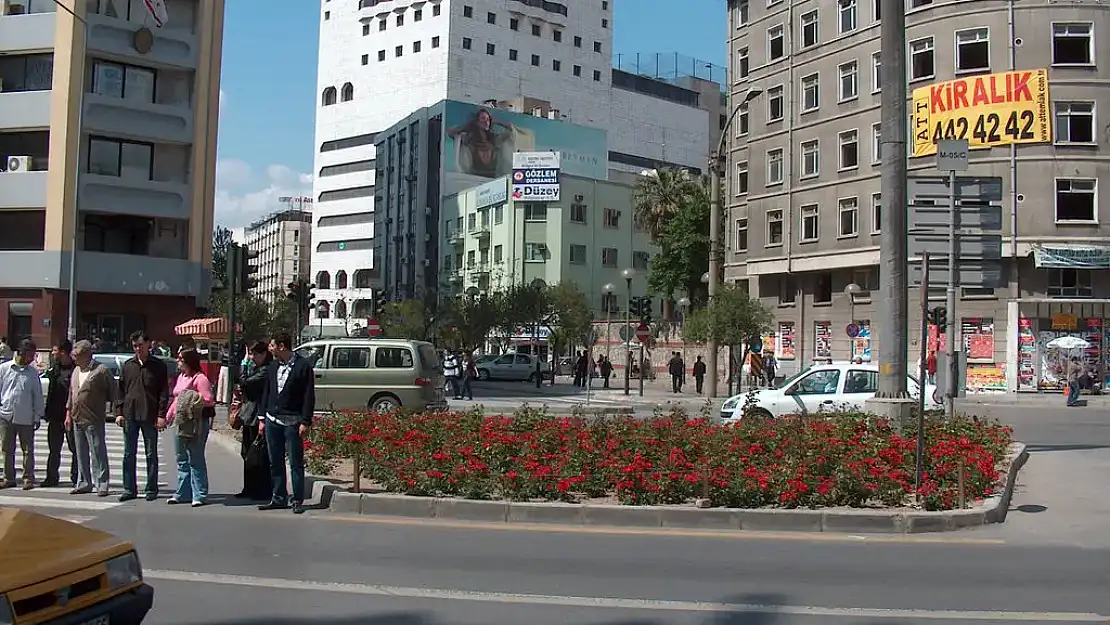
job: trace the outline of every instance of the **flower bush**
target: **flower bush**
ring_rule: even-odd
[[[514,414],[485,416],[477,411],[457,413],[402,413],[340,412],[319,420],[305,444],[310,471],[327,474],[342,460],[359,457],[362,475],[390,492],[413,495],[533,501],[576,501],[610,496],[627,505],[683,504],[706,495],[717,506],[742,508],[779,507],[789,508],[903,506],[913,497],[917,432],[898,432],[888,421],[865,414],[838,414],[816,419],[799,417],[720,424],[677,411],[646,419],[555,417],[527,407]],[[1011,429],[994,422],[930,417],[926,421],[926,468],[919,492],[927,509],[953,509],[957,504],[961,466],[968,501],[991,495],[999,481],[998,465],[1011,443]]]

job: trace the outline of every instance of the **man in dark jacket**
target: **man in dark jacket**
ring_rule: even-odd
[[[259,507],[260,510],[286,509],[291,507],[294,514],[304,513],[305,469],[303,439],[311,426],[315,402],[313,363],[292,351],[293,343],[289,333],[277,333],[270,341],[270,350],[276,359],[268,368],[267,382],[260,402],[265,419],[259,422],[260,433],[264,433],[269,453],[272,494],[270,502]],[[291,493],[287,487],[286,458],[288,459]]]
[[[45,404],[45,414],[47,422],[48,452],[46,471],[46,478],[42,484],[43,487],[57,487],[60,483],[60,470],[63,441],[66,445],[70,453],[70,475],[71,487],[76,487],[78,479],[78,465],[76,461],[76,450],[72,430],[67,430],[65,426],[67,402],[69,398],[70,382],[75,365],[71,357],[72,345],[70,341],[64,340],[53,347],[52,353],[53,363],[47,370],[45,376],[49,382]]]
[[[120,375],[116,423],[124,430],[123,479],[123,492],[120,497],[121,503],[137,498],[137,448],[140,434],[144,442],[146,477],[144,492],[147,501],[157,500],[159,485],[159,464],[158,449],[159,433],[166,428],[165,418],[169,402],[168,370],[166,364],[151,353],[151,341],[145,331],[136,331],[130,336],[135,355],[124,363]]]

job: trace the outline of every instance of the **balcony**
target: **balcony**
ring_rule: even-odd
[[[45,129],[50,127],[51,91],[2,91],[4,85],[0,84],[0,126],[6,130],[14,131],[23,130]],[[0,76],[0,83],[4,80]]]
[[[469,230],[470,234],[481,238],[485,238],[491,235],[489,223],[478,223],[470,226]]]
[[[208,291],[210,277],[201,264],[184,259],[178,259],[100,252],[80,251],[78,259],[77,280],[80,290],[105,293],[198,296]],[[62,271],[63,285],[68,279],[68,266]]]
[[[85,211],[179,219],[188,219],[192,209],[189,204],[190,192],[189,186],[183,183],[139,180],[122,177],[99,175],[82,172],[80,179],[80,210]]]
[[[37,51],[48,50],[54,48],[55,34],[55,15],[52,11],[51,12],[0,16],[0,54],[33,50]]]
[[[446,236],[448,245],[462,245],[465,241],[465,236],[460,232],[452,232]]]
[[[157,104],[90,93],[85,95],[85,116],[83,122],[87,130],[94,133],[180,144],[191,144],[194,139],[194,119],[192,110],[187,106]]]
[[[12,172],[0,173],[0,209],[27,208],[41,208],[47,206],[47,171],[27,171],[25,172]]]
[[[127,59],[143,58],[147,64],[187,68],[196,68],[198,55],[198,37],[189,30],[159,29],[153,28],[155,41],[149,52],[144,55],[139,55],[134,46],[134,39],[138,24],[122,19],[94,14],[86,15],[89,25],[90,34],[89,51],[102,53],[113,57]]]

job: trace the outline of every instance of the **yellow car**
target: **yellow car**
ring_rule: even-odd
[[[132,544],[104,532],[67,521],[14,508],[0,508],[0,625],[139,625],[153,605],[153,588],[144,583],[140,561]]]

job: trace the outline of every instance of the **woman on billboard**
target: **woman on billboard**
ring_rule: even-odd
[[[456,141],[456,157],[459,172],[489,178],[493,178],[510,173],[512,166],[512,156],[515,151],[531,149],[531,132],[502,121],[496,120],[487,108],[478,108],[473,117],[464,124],[448,129],[447,135]]]

